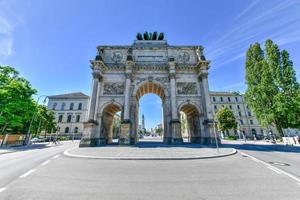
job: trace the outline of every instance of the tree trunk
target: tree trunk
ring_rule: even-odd
[[[280,122],[279,124],[276,120],[275,123],[275,125],[277,130],[279,134],[280,139],[284,136],[282,126],[280,124]]]

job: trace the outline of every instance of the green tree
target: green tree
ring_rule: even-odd
[[[216,112],[216,117],[218,130],[223,132],[227,131],[231,129],[235,129],[237,128],[237,124],[236,120],[232,111],[226,107],[224,108],[219,109],[217,113]]]
[[[21,77],[18,72],[14,68],[7,66],[0,66],[0,134],[9,133],[24,133],[26,128],[29,126],[31,117],[36,106],[31,96],[36,93],[36,90],[32,88],[29,82],[25,79]]]
[[[283,128],[292,127],[299,127],[299,114],[300,110],[296,108],[300,101],[297,97],[299,90],[299,84],[296,79],[296,76],[292,61],[289,58],[288,52],[284,50],[280,52],[278,45],[274,44],[271,40],[267,40],[265,44],[265,51],[262,50],[259,43],[252,44],[247,52],[246,61],[246,79],[247,89],[245,94],[247,103],[254,112],[260,124],[267,127],[269,125],[274,125],[280,134],[280,136],[283,136]]]

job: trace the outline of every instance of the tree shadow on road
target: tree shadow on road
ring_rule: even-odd
[[[243,150],[257,151],[268,152],[283,152],[296,153],[300,153],[300,147],[296,146],[290,146],[279,144],[250,144],[246,143],[242,144],[234,144],[224,143],[220,146],[223,148],[233,148]]]

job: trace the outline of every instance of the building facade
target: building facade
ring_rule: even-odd
[[[57,130],[60,135],[63,135],[73,137],[76,139],[81,138],[83,131],[83,122],[87,120],[86,118],[87,114],[89,100],[89,96],[86,95],[80,92],[72,93],[57,95],[49,96],[48,106],[47,106],[49,110],[52,110],[55,114],[55,119],[57,123]]]
[[[242,138],[245,134],[247,138],[252,138],[255,136],[261,138],[267,135],[271,130],[273,134],[278,134],[274,127],[265,128],[261,127],[259,123],[255,117],[254,114],[248,106],[245,101],[244,96],[238,93],[232,92],[220,92],[210,91],[210,99],[214,116],[220,108],[226,107],[232,110],[238,124],[237,130],[229,130],[228,133],[224,133],[223,135],[229,135],[236,136]]]
[[[164,143],[180,143],[183,141],[181,131],[179,113],[182,112],[186,113],[190,129],[190,134],[191,142],[206,144],[214,143],[215,140],[213,128],[213,114],[211,108],[209,93],[208,78],[209,61],[204,58],[202,46],[174,46],[170,45],[164,40],[136,40],[133,45],[123,46],[98,46],[96,58],[91,60],[91,64],[93,79],[91,97],[88,115],[88,120],[84,125],[84,131],[80,146],[96,146],[106,144],[112,142],[112,125],[113,117],[117,112],[121,112],[121,131],[119,139],[119,144],[134,144],[138,142],[138,124],[139,100],[144,94],[151,93],[157,94],[162,99],[163,121],[164,132],[163,137]]]

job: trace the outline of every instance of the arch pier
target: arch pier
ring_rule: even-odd
[[[112,143],[112,124],[114,116],[118,113],[121,121],[120,133],[118,137],[118,143],[121,145],[128,145],[135,144],[139,141],[138,132],[139,100],[144,95],[148,93],[153,93],[159,96],[162,101],[162,107],[163,117],[162,124],[164,136],[163,142],[169,144],[183,143],[180,113],[184,113],[186,117],[189,136],[189,142],[196,143],[207,144],[214,143],[213,120],[209,96],[208,77],[209,61],[204,58],[202,46],[170,46],[165,40],[155,41],[147,41],[139,40],[134,42],[133,45],[123,46],[98,46],[96,58],[90,61],[93,78],[91,95],[88,114],[88,120],[84,124],[84,129],[83,136],[80,143],[80,147],[105,145],[106,144]]]

